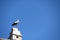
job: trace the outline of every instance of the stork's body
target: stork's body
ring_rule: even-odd
[[[18,27],[13,27],[10,34],[9,39],[12,40],[22,40],[22,35],[18,29]],[[19,22],[19,20],[16,20],[12,25],[12,26],[16,26]]]

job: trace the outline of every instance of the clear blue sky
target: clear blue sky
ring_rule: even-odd
[[[12,28],[11,24],[17,19],[20,19],[21,20],[19,25],[18,26],[18,27],[21,32],[23,36],[23,40],[60,40],[60,13],[59,15],[60,11],[59,8],[60,10],[60,2],[59,4],[60,1],[58,0],[0,0],[0,38],[8,38],[9,36],[9,34]]]

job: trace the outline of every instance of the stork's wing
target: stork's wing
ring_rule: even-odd
[[[18,25],[17,24],[17,23],[13,23],[12,26]]]
[[[19,20],[17,20],[11,25],[13,26],[17,25],[19,22]]]

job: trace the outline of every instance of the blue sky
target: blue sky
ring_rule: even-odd
[[[11,24],[17,19],[20,19],[20,25],[19,23],[18,27],[21,32],[23,36],[23,40],[60,40],[60,13],[59,15],[60,11],[59,13],[60,5],[59,0],[0,0],[0,38],[8,38],[9,36],[9,34],[12,28]]]

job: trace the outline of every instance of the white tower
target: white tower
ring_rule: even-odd
[[[22,40],[22,36],[19,30],[18,29],[18,28],[13,27],[10,34],[9,39],[12,40]]]
[[[22,36],[20,32],[17,27],[15,27],[19,22],[19,20],[16,20],[12,25],[13,27],[10,34],[9,39],[12,40],[22,40]]]

